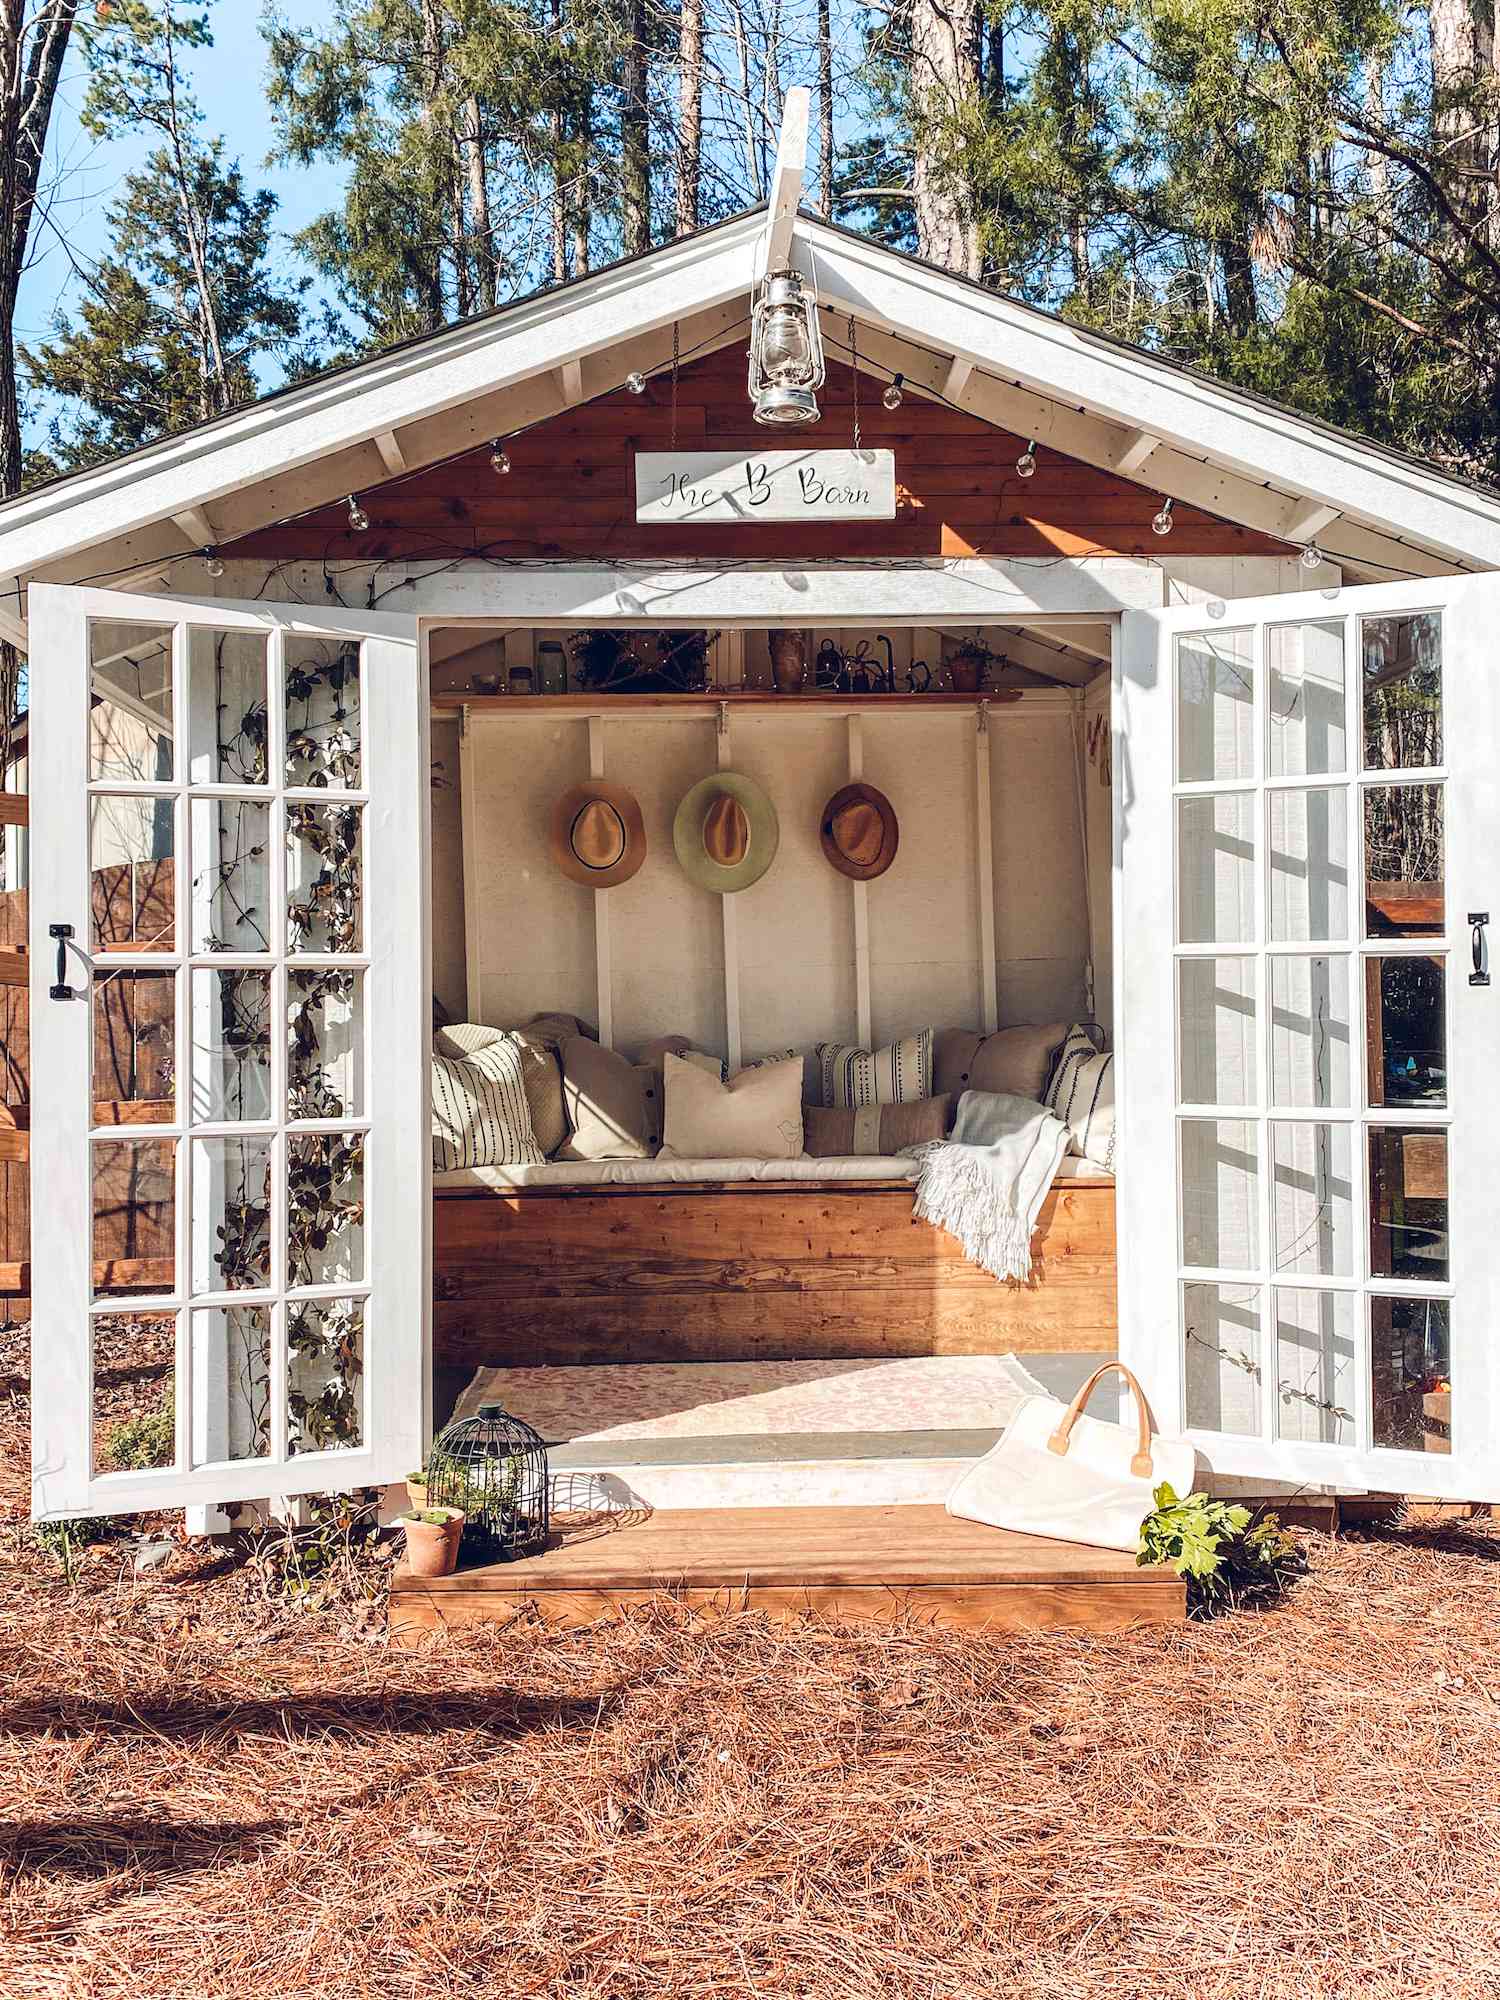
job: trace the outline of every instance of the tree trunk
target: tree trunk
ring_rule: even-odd
[[[10,498],[21,490],[23,466],[14,325],[17,294],[27,258],[41,168],[60,76],[77,10],[77,0],[45,0],[28,23],[26,0],[0,0],[0,209],[0,498]],[[0,642],[0,774],[9,767],[12,725],[19,692],[20,656],[13,644]]]
[[[703,0],[681,0],[679,35],[679,68],[678,85],[679,123],[677,153],[676,232],[678,236],[690,235],[698,228],[702,138],[703,42]]]
[[[587,273],[591,266],[590,242],[592,215],[592,181],[590,175],[590,157],[593,135],[592,93],[586,93],[578,121],[573,152],[575,179],[569,199],[572,269],[575,276]]]
[[[819,121],[820,179],[820,205],[825,216],[832,217],[834,202],[835,167],[834,148],[834,124],[830,0],[817,0],[816,23]]]
[[[646,0],[630,0],[628,15],[628,37],[622,83],[621,126],[621,182],[623,247],[626,255],[638,255],[651,248],[649,116],[647,97]]]
[[[422,54],[422,101],[421,122],[429,141],[429,163],[435,162],[442,141],[438,129],[444,65],[444,50],[441,0],[421,0]],[[435,253],[424,260],[430,271],[430,278],[421,288],[428,330],[439,330],[446,319],[441,260]],[[461,269],[462,232],[454,246],[455,274]],[[455,283],[455,298],[460,287]]]
[[[480,104],[476,96],[470,95],[465,104],[465,130],[463,143],[467,169],[469,200],[474,246],[473,259],[476,286],[481,307],[493,310],[498,297],[498,264],[493,237],[483,123]]]
[[[1484,0],[1428,0],[1433,76],[1432,118],[1434,137],[1447,173],[1455,208],[1475,227],[1487,220],[1492,238],[1496,230],[1495,133],[1487,127],[1474,93],[1494,81],[1495,47],[1493,16]]]
[[[912,189],[920,256],[965,276],[977,278],[982,273],[979,233],[957,170],[961,151],[954,135],[954,123],[972,108],[977,88],[978,0],[955,0],[945,7],[940,0],[911,0],[911,74],[915,152]]]

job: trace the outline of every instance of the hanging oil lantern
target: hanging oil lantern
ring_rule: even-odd
[[[749,357],[749,390],[756,422],[771,425],[797,425],[819,421],[820,415],[815,393],[826,377],[816,303],[796,271],[787,271],[767,276],[753,313]]]

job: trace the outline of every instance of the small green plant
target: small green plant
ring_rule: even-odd
[[[453,1519],[457,1509],[436,1508],[410,1509],[399,1517],[400,1522],[415,1522],[428,1525],[445,1526]]]
[[[172,1393],[166,1392],[154,1410],[124,1420],[112,1427],[102,1442],[101,1453],[107,1469],[121,1471],[153,1469],[172,1465],[175,1455],[175,1415]]]
[[[119,1523],[107,1517],[82,1516],[36,1523],[31,1531],[34,1544],[57,1559],[69,1584],[76,1582],[81,1554],[88,1545],[108,1539],[116,1530]]]
[[[1273,1597],[1306,1565],[1299,1545],[1270,1512],[1253,1523],[1250,1509],[1196,1492],[1181,1499],[1165,1481],[1153,1491],[1154,1510],[1142,1524],[1138,1544],[1137,1565],[1167,1563],[1187,1582],[1189,1614],[1206,1617],[1216,1611]]]

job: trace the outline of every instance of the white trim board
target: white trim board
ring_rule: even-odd
[[[1125,609],[1158,608],[1162,598],[1162,576],[1153,563],[1126,557],[1082,561],[1027,558],[953,558],[928,562],[792,567],[782,563],[721,569],[713,564],[662,566],[503,566],[481,563],[441,568],[416,587],[399,589],[397,602],[432,623],[483,622],[521,624],[755,627],[777,622],[859,626],[1014,623],[1039,614],[1080,614],[1096,622]],[[386,583],[400,583],[401,565],[387,566]]]

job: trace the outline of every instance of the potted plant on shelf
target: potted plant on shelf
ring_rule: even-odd
[[[952,690],[961,693],[975,693],[980,690],[993,659],[990,649],[979,640],[964,640],[955,648],[948,661]]]
[[[461,1509],[450,1507],[433,1507],[413,1510],[400,1516],[396,1524],[403,1529],[406,1539],[406,1559],[409,1573],[414,1576],[428,1578],[447,1576],[455,1570],[465,1516]]]
[[[426,1508],[428,1501],[428,1475],[424,1466],[406,1475],[405,1483],[409,1504],[413,1511],[419,1512]]]

